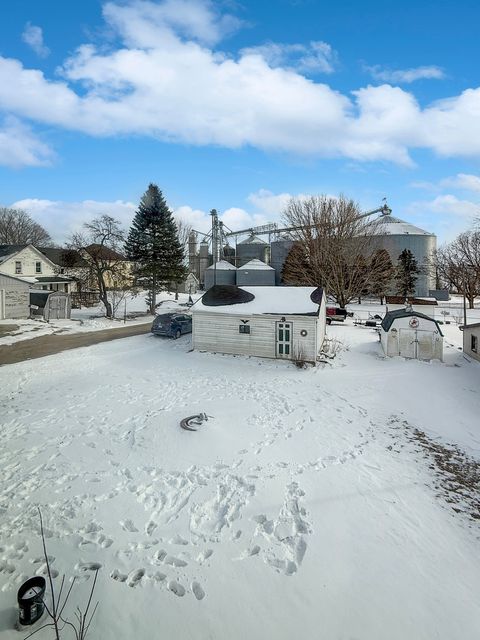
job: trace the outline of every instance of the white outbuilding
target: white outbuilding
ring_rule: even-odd
[[[380,338],[384,353],[388,356],[400,356],[405,358],[425,360],[438,359],[443,360],[443,336],[439,324],[435,319],[417,311],[406,308],[387,312],[381,324],[380,331]]]
[[[192,307],[193,324],[192,335],[194,350],[285,359],[315,362],[324,341],[326,324],[325,299],[322,288],[306,287],[275,287],[271,286],[241,287],[230,285],[216,285],[210,289]]]

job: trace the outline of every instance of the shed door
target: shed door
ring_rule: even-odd
[[[276,354],[278,358],[284,358],[291,359],[291,344],[292,334],[293,330],[292,323],[282,322],[276,322]]]
[[[5,290],[1,289],[0,290],[0,320],[6,319],[5,318]]]
[[[406,358],[416,358],[416,331],[409,329],[399,329],[399,355]]]
[[[63,319],[66,317],[65,308],[66,298],[62,296],[51,295],[49,298],[49,306],[50,310],[49,319]]]
[[[435,334],[430,331],[417,331],[417,357],[422,360],[431,360],[434,355],[434,341]]]

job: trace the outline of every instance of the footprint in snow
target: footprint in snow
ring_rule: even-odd
[[[124,521],[120,521],[120,524],[122,528],[126,531],[131,532],[138,532],[138,530],[135,525],[131,519],[128,519]]]
[[[126,579],[126,584],[130,587],[135,587],[141,580],[145,574],[145,570],[143,569],[137,569],[129,573]]]
[[[174,580],[173,580],[168,583],[168,589],[173,592],[176,596],[183,597],[185,594],[185,588],[179,583]]]
[[[179,558],[177,558],[173,556],[168,555],[164,558],[164,562],[174,567],[183,567],[187,566],[187,562]]]
[[[84,563],[77,563],[77,565],[75,565],[75,569],[79,571],[85,572],[86,571],[96,571],[100,569],[101,569],[102,565],[101,563],[95,562],[88,562]]]
[[[194,594],[197,600],[202,600],[205,596],[205,592],[201,586],[198,582],[194,581],[191,586],[192,591]]]

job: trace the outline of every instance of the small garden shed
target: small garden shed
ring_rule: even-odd
[[[276,287],[272,286],[240,287],[233,285],[216,285],[208,290],[192,307],[193,325],[193,348],[197,350],[215,352],[315,362],[324,341],[326,321],[325,314],[325,300],[322,288],[306,287]]]
[[[443,336],[438,321],[420,312],[404,308],[386,313],[381,324],[380,333],[380,338],[384,353],[388,356],[401,356],[407,358],[424,360],[443,359]]]
[[[32,290],[30,293],[30,307],[32,316],[42,316],[47,321],[61,319],[69,319],[71,315],[71,303],[69,294],[61,291],[38,291]]]

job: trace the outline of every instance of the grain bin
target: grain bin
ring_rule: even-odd
[[[207,290],[215,284],[220,285],[236,285],[236,267],[230,263],[224,260],[220,260],[216,264],[212,265],[205,270],[204,279],[204,289]]]
[[[252,234],[246,239],[241,242],[237,245],[237,266],[242,266],[254,258],[265,262],[269,262],[270,252],[270,248],[269,244],[265,242],[257,236]]]
[[[275,270],[270,266],[258,259],[252,259],[241,267],[238,268],[236,274],[236,284],[239,286],[275,286]]]
[[[418,275],[414,295],[418,297],[424,297],[429,295],[430,290],[435,288],[435,279],[431,267],[432,259],[436,249],[436,235],[426,231],[391,215],[384,215],[372,223],[375,227],[375,234],[376,238],[375,247],[379,249],[386,249],[395,268],[398,263],[398,258],[404,249],[410,250],[417,262],[418,268],[422,271]]]

